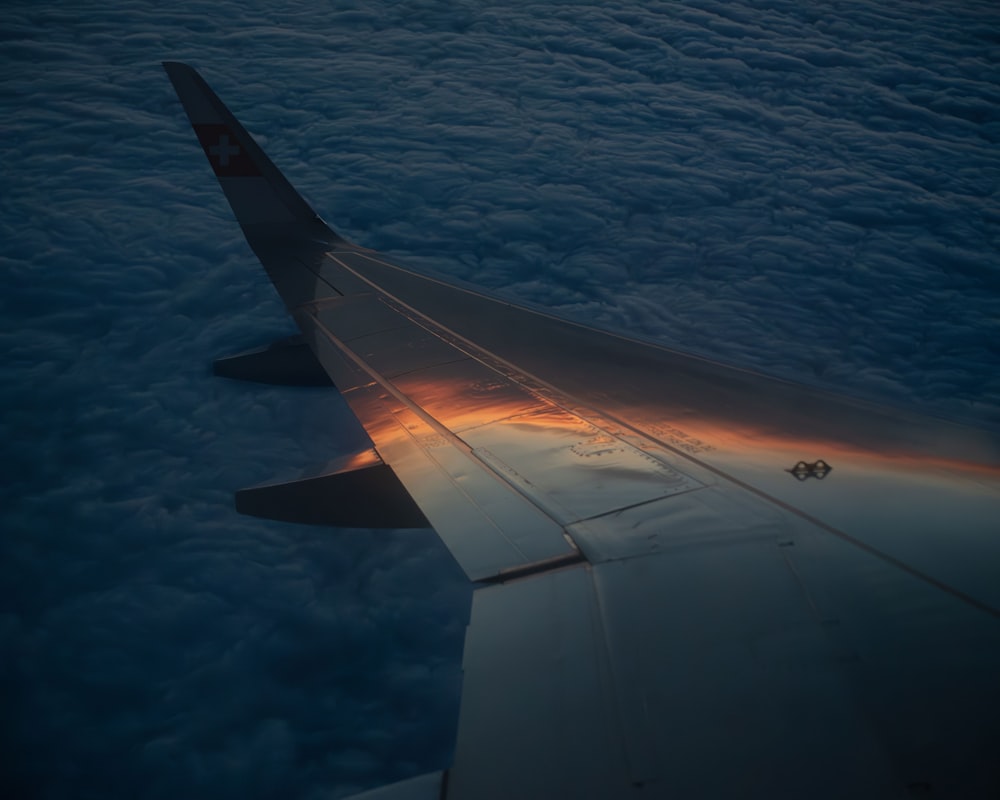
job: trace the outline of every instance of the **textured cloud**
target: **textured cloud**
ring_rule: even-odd
[[[4,366],[0,389],[4,473],[0,686],[9,797],[336,797],[446,762],[454,732],[467,586],[434,535],[302,529],[239,518],[231,510],[231,490],[329,458],[357,440],[349,415],[329,393],[251,388],[210,378],[209,359],[288,333],[291,325],[232,221],[158,62],[167,58],[195,63],[323,216],[349,237],[401,260],[723,360],[982,421],[1000,420],[1000,275],[997,264],[1000,85],[994,38],[1000,19],[993,3],[946,2],[922,8],[858,1],[831,6],[795,3],[529,3],[237,3],[225,1],[162,7],[147,2],[82,11],[73,3],[5,5],[0,216]]]

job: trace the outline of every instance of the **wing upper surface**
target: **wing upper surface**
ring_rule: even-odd
[[[945,796],[995,796],[1000,777],[984,749],[1000,737],[1000,581],[1000,445],[995,434],[885,409],[587,328],[403,270],[340,237],[320,222],[193,69],[166,67],[243,230],[319,361],[368,432],[380,460],[412,497],[470,578],[495,583],[475,593],[465,653],[465,682],[456,756],[441,793],[448,798],[667,796],[909,796],[926,790]]]

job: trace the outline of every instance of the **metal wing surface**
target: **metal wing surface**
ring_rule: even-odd
[[[226,373],[278,382],[314,382],[316,359],[372,439],[372,449],[298,482],[243,491],[237,501],[247,512],[314,523],[433,526],[476,588],[465,647],[463,693],[454,762],[448,769],[372,793],[372,798],[855,797],[1000,797],[1000,437],[991,432],[893,410],[767,377],[586,327],[397,267],[338,236],[315,215],[194,69],[170,62],[164,65],[243,231],[302,332],[302,338],[232,360]]]

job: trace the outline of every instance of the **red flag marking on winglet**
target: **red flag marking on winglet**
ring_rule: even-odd
[[[196,134],[217,177],[253,177],[261,174],[245,149],[225,124],[202,124],[193,126]]]

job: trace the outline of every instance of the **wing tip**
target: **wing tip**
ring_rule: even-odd
[[[169,76],[178,75],[183,73],[190,74],[196,74],[196,70],[188,64],[183,62],[164,60],[160,64]]]

